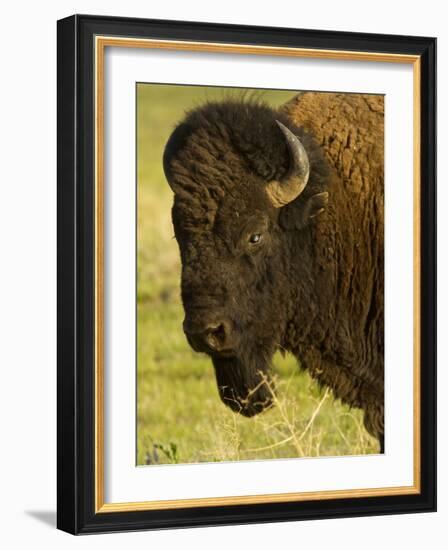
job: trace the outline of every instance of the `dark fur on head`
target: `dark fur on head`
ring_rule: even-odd
[[[281,344],[285,329],[292,313],[291,301],[294,297],[293,278],[299,277],[300,273],[292,274],[291,267],[297,260],[292,258],[291,233],[281,225],[288,207],[279,210],[271,205],[264,190],[269,181],[282,179],[289,167],[289,157],[285,140],[276,123],[277,119],[299,136],[310,158],[311,173],[307,187],[294,207],[305,216],[310,197],[326,190],[328,167],[319,149],[308,134],[296,127],[282,114],[258,102],[227,101],[219,103],[210,103],[188,114],[185,119],[174,131],[166,147],[164,158],[165,172],[176,194],[172,214],[174,227],[182,258],[182,299],[189,322],[194,324],[196,317],[209,316],[229,319],[236,344],[231,357],[211,353],[221,397],[228,406],[248,416],[259,412],[271,403],[272,394],[266,384],[262,384],[262,375],[267,376],[272,355]],[[261,232],[263,241],[256,249],[247,244],[247,236],[251,233]]]

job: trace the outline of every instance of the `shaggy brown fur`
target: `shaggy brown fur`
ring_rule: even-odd
[[[346,403],[365,409],[365,424],[369,432],[381,438],[384,433],[384,328],[383,324],[384,304],[384,264],[383,260],[384,240],[384,101],[382,96],[313,93],[299,96],[284,107],[284,111],[294,123],[311,132],[337,173],[329,187],[330,199],[327,212],[312,228],[313,253],[316,288],[316,315],[309,334],[304,334],[291,324],[286,338],[292,351],[299,357],[312,376],[333,389],[334,394]]]
[[[165,173],[174,191],[173,222],[182,260],[182,296],[186,317],[184,325],[188,340],[194,349],[208,353],[212,357],[221,399],[236,411],[251,417],[270,405],[272,396],[261,380],[269,374],[270,362],[276,349],[288,350],[298,358],[302,367],[344,402],[365,410],[365,427],[382,441],[384,433],[383,394],[383,98],[356,94],[304,93],[277,111],[258,103],[230,101],[208,104],[188,114],[171,136],[164,154]],[[265,191],[268,181],[281,179],[288,172],[289,158],[285,140],[275,121],[280,121],[299,137],[310,159],[310,178],[304,192],[295,200],[282,208],[274,208]],[[207,326],[220,327],[214,331],[223,345],[218,352],[191,335]],[[262,236],[255,246],[251,242],[253,234]]]

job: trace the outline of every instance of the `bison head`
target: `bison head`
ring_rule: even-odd
[[[208,354],[212,358],[221,399],[234,410],[246,416],[255,415],[272,404],[272,386],[269,382],[269,366],[275,350],[281,347],[288,321],[294,312],[299,264],[307,260],[299,255],[292,233],[300,233],[310,219],[324,208],[327,196],[316,183],[323,174],[313,166],[322,166],[322,160],[312,139],[302,130],[296,127],[281,113],[259,103],[227,101],[220,103],[211,103],[189,113],[173,132],[165,148],[164,159],[165,176],[175,194],[172,215],[175,234],[179,246],[182,265],[181,293],[185,314],[183,329],[190,345],[194,350]]]

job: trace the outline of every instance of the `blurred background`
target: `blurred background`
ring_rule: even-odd
[[[164,177],[162,166],[163,149],[171,132],[187,111],[199,106],[202,102],[247,95],[259,97],[272,106],[278,107],[293,98],[298,92],[149,84],[137,84],[137,464],[141,465],[316,456],[365,454],[378,452],[378,443],[364,430],[361,412],[342,405],[326,390],[320,390],[307,374],[300,371],[294,356],[275,354],[274,363],[277,390],[276,407],[250,420],[234,413],[220,402],[211,361],[207,356],[193,352],[189,347],[182,331],[183,311],[180,299],[180,261],[171,221],[172,192]]]

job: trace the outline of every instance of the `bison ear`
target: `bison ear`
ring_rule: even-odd
[[[296,201],[285,206],[281,209],[279,221],[281,226],[287,230],[300,230],[307,226],[311,220],[321,214],[325,209],[328,203],[329,192],[321,192],[306,199],[299,197]]]

